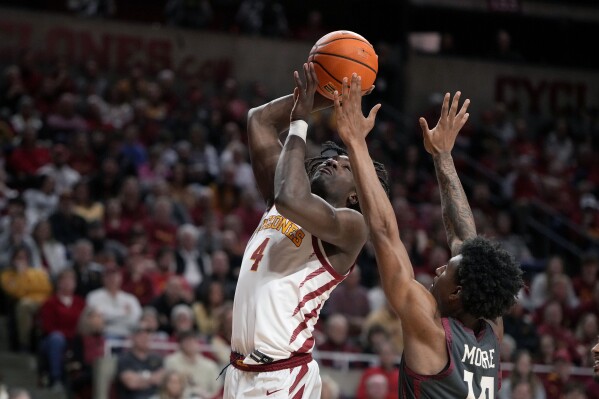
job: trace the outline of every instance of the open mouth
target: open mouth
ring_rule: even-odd
[[[331,175],[333,174],[331,168],[329,167],[324,167],[320,169],[321,173],[325,173]]]

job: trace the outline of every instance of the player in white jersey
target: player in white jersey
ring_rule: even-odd
[[[322,307],[332,290],[347,276],[367,238],[367,229],[361,214],[349,161],[344,150],[332,143],[326,145],[321,156],[305,162],[307,121],[311,111],[331,106],[332,102],[315,94],[317,80],[313,65],[304,64],[304,80],[295,72],[295,94],[280,98],[250,111],[248,121],[248,138],[253,170],[260,190],[266,202],[267,210],[246,248],[234,299],[231,367],[227,368],[224,398],[320,398],[320,379],[318,366],[311,356],[314,340],[312,333]],[[377,163],[381,182],[387,190],[385,169]],[[284,146],[280,143],[278,135],[290,129]]]

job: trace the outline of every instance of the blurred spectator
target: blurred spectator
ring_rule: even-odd
[[[27,220],[23,214],[14,214],[9,221],[9,228],[0,235],[0,270],[9,265],[10,256],[16,248],[23,247],[27,252],[28,258],[31,254],[34,243],[28,232]],[[32,262],[30,258],[28,262]]]
[[[512,399],[534,399],[534,395],[532,386],[529,382],[525,380],[521,380],[512,387],[510,392],[505,392],[509,395],[508,397]],[[500,391],[500,392],[504,390],[503,386]]]
[[[517,352],[514,357],[514,368],[509,377],[502,380],[502,383],[498,398],[501,399],[512,399],[513,390],[521,381],[525,381],[530,384],[530,386],[532,393],[531,397],[534,399],[545,399],[546,397],[545,390],[542,381],[532,372],[532,358],[530,353],[525,350]]]
[[[593,313],[599,316],[599,281],[595,283],[592,301],[589,301],[583,304],[578,308],[577,313],[579,316],[588,313]]]
[[[69,165],[77,172],[81,175],[88,178],[96,173],[98,165],[97,154],[95,154],[94,150],[91,146],[90,138],[90,134],[86,132],[78,132],[73,137],[71,141],[71,151],[69,159]]]
[[[597,314],[591,313],[585,313],[579,320],[574,333],[577,342],[576,349],[576,359],[581,367],[589,367],[594,364],[594,360],[591,355],[592,355],[591,350],[596,343],[599,332],[599,327]]]
[[[81,217],[88,223],[103,221],[104,217],[104,205],[100,202],[93,199],[90,194],[90,188],[88,180],[79,180],[73,187],[72,193],[73,203],[73,213]]]
[[[338,313],[344,315],[347,319],[349,323],[349,336],[356,337],[360,335],[364,322],[370,311],[367,289],[360,284],[361,271],[359,266],[355,265],[346,279],[334,290],[326,304],[323,312],[326,310],[325,314],[333,314]]]
[[[231,342],[232,330],[232,321],[233,311],[232,302],[229,301],[219,309],[218,320],[219,321],[217,326],[216,333],[211,338],[210,343],[217,361],[221,368],[226,366],[230,361]]]
[[[500,345],[500,358],[502,362],[512,362],[515,353],[517,349],[517,343],[513,337],[505,333]]]
[[[53,145],[51,152],[52,159],[51,162],[43,166],[38,170],[37,174],[45,174],[50,176],[54,179],[56,192],[59,194],[72,190],[74,186],[80,179],[80,174],[68,165],[70,154],[69,148],[63,143],[58,142]]]
[[[178,351],[166,357],[164,363],[165,369],[177,371],[186,377],[187,385],[186,391],[188,396],[192,397],[209,398],[213,398],[222,387],[222,379],[217,379],[220,370],[215,362],[203,356],[199,350],[199,337],[196,332],[190,331],[179,334],[178,339],[179,347]]]
[[[384,399],[388,397],[389,389],[388,382],[384,375],[378,374],[373,374],[368,377],[365,382],[366,390],[366,395],[363,397],[366,399]]]
[[[508,335],[514,338],[518,344],[518,349],[525,349],[535,354],[539,344],[539,337],[536,331],[536,326],[530,314],[526,310],[520,300],[513,305],[508,314],[503,317],[504,323],[504,334]]]
[[[184,278],[189,285],[193,288],[197,287],[205,278],[209,271],[205,264],[202,253],[200,253],[198,243],[199,233],[196,227],[190,224],[185,224],[178,227],[177,234],[176,267],[176,273]]]
[[[588,398],[584,384],[577,382],[573,382],[566,385],[563,391],[562,399],[586,399]]]
[[[179,304],[172,308],[170,317],[170,321],[171,341],[177,342],[180,335],[187,332],[196,330],[195,322],[192,308],[186,304]]]
[[[50,296],[52,289],[49,277],[44,269],[34,268],[31,265],[27,248],[23,246],[18,246],[13,248],[10,260],[9,267],[2,271],[0,275],[0,281],[2,290],[10,299],[12,304],[9,316],[14,322],[16,329],[18,348],[22,351],[27,351],[31,350],[32,344],[32,334],[35,318],[39,309],[46,299]]]
[[[514,233],[512,226],[512,216],[507,212],[499,212],[497,216],[496,223],[497,227],[495,240],[501,244],[503,248],[515,257],[515,259],[521,263],[526,263],[532,261],[533,258],[530,250],[521,236]]]
[[[24,96],[20,98],[18,105],[18,112],[11,117],[10,122],[11,126],[17,134],[21,134],[26,130],[30,129],[36,132],[40,131],[43,125],[42,121],[39,117],[35,108],[32,98],[28,96]]]
[[[100,264],[93,261],[93,246],[89,240],[81,238],[73,245],[72,252],[72,261],[71,266],[77,275],[76,294],[82,297],[87,297],[88,293],[101,287],[102,285],[104,267]]]
[[[563,275],[564,269],[563,259],[555,254],[547,262],[544,272],[535,275],[532,279],[530,287],[530,297],[532,305],[535,309],[545,304],[550,298],[550,291],[552,284],[552,280],[558,275]],[[579,302],[571,285],[568,282],[567,293],[567,302],[570,307],[576,307]]]
[[[28,221],[33,224],[37,223],[40,219],[47,219],[56,209],[58,205],[59,199],[55,189],[55,182],[53,177],[49,175],[42,175],[37,178],[36,187],[27,189],[23,192],[23,197],[26,203],[26,213]]]
[[[122,281],[122,274],[116,265],[107,265],[104,271],[103,284],[103,288],[99,288],[89,293],[86,299],[87,305],[93,307],[102,313],[106,325],[105,330],[106,335],[110,337],[126,337],[131,327],[138,324],[141,313],[141,307],[137,298],[121,289]]]
[[[140,248],[135,247],[131,247],[127,256],[125,270],[123,274],[123,280],[122,287],[123,291],[135,296],[138,300],[141,306],[145,306],[151,303],[151,302],[155,296],[154,288],[146,267],[147,262]]]
[[[123,263],[128,251],[127,247],[121,243],[115,240],[107,238],[103,223],[100,221],[95,221],[88,224],[87,228],[88,234],[88,238],[92,245],[94,253],[98,254],[98,261],[102,257],[110,257],[110,259],[114,259],[117,263],[121,264]]]
[[[151,280],[154,291],[154,296],[159,296],[163,293],[168,280],[175,275],[176,265],[174,250],[168,247],[161,247],[157,252],[155,256],[156,258],[156,268],[149,272],[149,276]]]
[[[592,301],[594,288],[598,280],[599,258],[596,253],[587,253],[581,260],[581,269],[579,274],[572,279],[572,286],[579,299],[581,304],[584,304]]]
[[[30,128],[26,128],[23,132],[19,141],[19,145],[11,152],[7,160],[8,171],[14,173],[17,179],[22,180],[37,173],[44,166],[50,163],[51,159],[50,150],[37,141],[37,135],[36,131]]]
[[[189,127],[189,141],[190,145],[189,170],[192,180],[204,185],[211,183],[219,176],[219,159],[218,154],[214,146],[207,142],[207,137],[208,133],[207,129],[203,124],[195,123]]]
[[[56,134],[69,134],[87,130],[87,125],[85,121],[76,111],[76,97],[70,93],[65,93],[60,96],[54,112],[50,113],[47,118],[47,125],[50,130]]]
[[[65,191],[60,194],[59,198],[58,209],[48,218],[51,224],[54,237],[59,241],[65,245],[69,245],[82,238],[87,237],[87,226],[84,219],[74,213],[72,195],[70,191]]]
[[[148,212],[143,200],[141,188],[138,179],[132,176],[128,176],[123,183],[120,192],[120,197],[122,209],[122,214],[123,223],[131,225],[142,223],[146,220]],[[161,215],[161,217],[166,217],[166,215]],[[170,212],[168,217],[170,220]]]
[[[224,288],[225,297],[228,301],[233,299],[236,286],[236,281],[230,277],[230,267],[229,258],[226,252],[222,251],[213,251],[211,258],[211,264],[212,274],[202,281],[195,291],[195,296],[198,298],[203,298],[207,296],[209,286],[212,281],[217,281],[221,283]]]
[[[96,360],[104,356],[105,344],[105,337],[104,333],[105,327],[104,319],[101,312],[92,307],[88,306],[83,311],[80,316],[78,324],[78,331],[73,343],[73,366],[69,376],[70,385],[74,393],[76,399],[92,399],[92,386],[93,368]]]
[[[46,220],[40,220],[35,226],[32,233],[33,243],[31,250],[32,264],[33,267],[40,267],[46,269],[50,276],[54,278],[64,269],[68,266],[67,263],[66,249],[64,245],[53,238],[50,223]]]
[[[149,218],[144,227],[148,235],[150,253],[155,254],[158,249],[163,246],[168,246],[174,248],[176,244],[176,238],[177,226],[172,222],[173,205],[170,199],[166,197],[162,197],[157,199],[154,204],[151,218]]]
[[[340,314],[331,314],[326,321],[325,330],[325,341],[316,347],[318,351],[337,352],[354,353],[358,353],[360,352],[359,348],[350,341],[349,334],[349,323],[346,317]],[[322,360],[321,364],[326,367],[332,367],[339,368],[340,364],[333,360]]]
[[[96,200],[105,201],[115,198],[121,193],[123,201],[125,199],[121,187],[123,183],[118,161],[113,157],[108,156],[101,161],[99,172],[94,175],[90,180],[90,185],[92,193],[92,197]],[[127,207],[128,211],[135,211],[135,204],[129,203]],[[128,196],[127,199],[131,200]]]
[[[48,366],[50,385],[59,387],[64,383],[63,374],[63,363],[67,348],[72,348],[74,338],[77,331],[78,320],[85,306],[84,299],[75,294],[76,282],[76,277],[73,269],[65,269],[57,276],[55,293],[43,304],[40,310],[41,330],[44,336],[41,345],[41,351]]]
[[[257,205],[258,201],[258,196],[255,189],[245,189],[241,195],[241,204],[231,212],[238,217],[242,224],[242,236],[241,238],[243,242],[247,242],[253,233],[256,227],[259,223],[264,213],[264,208],[262,204],[259,208]]]
[[[145,306],[142,310],[142,314],[140,318],[140,322],[146,325],[151,332],[151,337],[152,341],[168,341],[169,337],[167,333],[161,330],[158,319],[158,313],[155,308],[149,306]]]
[[[187,305],[191,303],[192,297],[190,288],[185,286],[183,280],[178,276],[175,275],[170,277],[167,281],[163,293],[154,299],[151,305],[158,311],[160,325],[160,329],[169,333],[172,333],[172,328],[170,323],[172,310],[176,306],[182,304]]]
[[[189,397],[185,395],[186,387],[186,379],[184,375],[174,370],[166,370],[161,384],[159,390],[157,394],[152,396],[151,399],[185,399]]]
[[[397,353],[399,354],[403,353],[403,336],[402,332],[401,321],[388,302],[385,302],[385,306],[378,310],[370,313],[365,322],[363,327],[363,331],[368,331],[374,325],[378,325],[385,329]]]
[[[321,387],[321,399],[340,399],[340,388],[336,381],[328,375],[325,374],[321,376],[322,389]]]
[[[123,244],[127,244],[129,240],[129,233],[131,229],[131,223],[124,218],[122,214],[122,207],[120,202],[117,198],[113,198],[106,201],[106,209],[104,215],[104,227],[107,238],[117,241]]]
[[[548,303],[544,310],[543,317],[538,326],[537,330],[538,334],[542,335],[547,334],[553,336],[558,345],[558,349],[565,349],[568,351],[572,351],[575,346],[575,339],[573,333],[568,329],[563,326],[563,312],[562,308],[558,302],[554,301]]]
[[[225,303],[226,298],[225,297],[224,288],[221,282],[217,281],[212,281],[209,286],[205,297],[200,297],[198,302],[193,304],[193,309],[195,317],[200,333],[207,336],[211,336],[216,332],[219,321],[220,309]]]
[[[387,342],[383,342],[379,347],[377,352],[380,364],[374,367],[370,367],[365,370],[362,375],[359,382],[356,394],[356,399],[364,399],[368,397],[367,392],[367,382],[372,375],[381,375],[386,377],[388,390],[385,399],[398,399],[399,387],[399,370],[396,364],[398,357],[391,343]]]
[[[553,365],[553,371],[545,376],[544,383],[547,395],[547,399],[561,399],[566,387],[569,383],[574,381],[571,378],[572,368],[573,366],[571,357],[567,350],[561,349],[556,352]]]
[[[162,358],[150,352],[150,338],[149,331],[145,325],[140,323],[132,327],[131,332],[131,349],[123,353],[118,357],[117,370],[117,395],[118,399],[148,399],[157,393],[158,387],[161,383],[164,375],[163,362]]]

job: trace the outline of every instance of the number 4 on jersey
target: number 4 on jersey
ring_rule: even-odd
[[[262,259],[264,255],[264,251],[270,239],[271,238],[265,238],[263,242],[258,246],[252,255],[250,259],[255,261],[254,262],[250,270],[255,272],[258,268],[258,266]]]

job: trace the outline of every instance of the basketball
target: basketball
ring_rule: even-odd
[[[320,94],[332,100],[335,89],[341,94],[342,88],[342,81],[344,77],[351,78],[352,74],[356,73],[362,78],[361,87],[364,94],[374,83],[378,70],[378,57],[373,47],[362,35],[349,31],[342,30],[332,32],[325,35],[318,40],[310,51],[308,62],[313,62],[319,81],[317,89]]]

